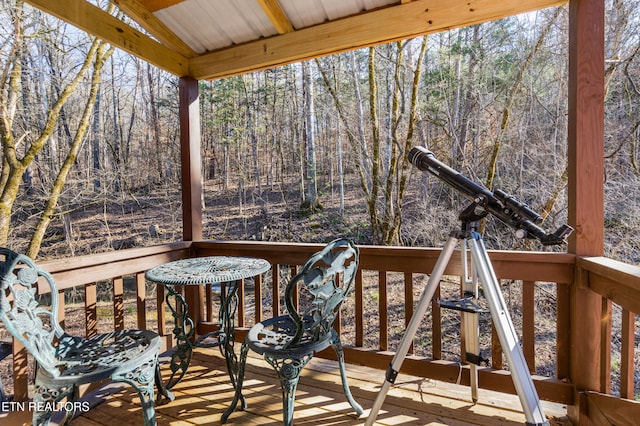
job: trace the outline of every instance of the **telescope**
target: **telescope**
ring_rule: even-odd
[[[537,212],[507,193],[499,189],[492,192],[482,185],[477,183],[436,159],[434,154],[425,148],[417,146],[411,149],[408,155],[409,161],[421,171],[427,171],[434,175],[472,201],[472,209],[477,212],[477,207],[481,209],[481,213],[475,213],[475,221],[490,213],[504,223],[515,230],[516,237],[521,238],[537,239],[545,246],[565,244],[566,239],[574,229],[568,225],[562,225],[552,233],[547,232],[539,226],[544,220]]]

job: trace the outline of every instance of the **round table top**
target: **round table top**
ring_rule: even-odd
[[[270,263],[264,259],[245,257],[218,256],[182,259],[157,266],[148,270],[145,275],[148,280],[163,284],[178,285],[197,285],[230,282],[258,275],[267,271],[271,268]]]

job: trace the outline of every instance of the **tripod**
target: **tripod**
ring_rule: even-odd
[[[528,369],[496,277],[481,236],[476,230],[476,222],[463,221],[462,229],[451,234],[438,259],[395,355],[387,369],[384,382],[364,425],[372,426],[388,392],[395,380],[419,326],[426,312],[456,246],[460,243],[463,268],[462,285],[466,298],[452,307],[463,312],[465,347],[467,360],[471,361],[471,385],[473,402],[477,401],[477,364],[479,364],[477,307],[472,300],[477,296],[479,280],[488,303],[490,313],[511,372],[512,378],[523,409],[527,426],[549,426]],[[467,245],[471,254],[471,280],[467,276]],[[461,219],[473,214],[473,204],[460,215]]]

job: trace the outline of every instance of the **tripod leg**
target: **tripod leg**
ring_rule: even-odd
[[[548,426],[549,422],[546,419],[530,374],[505,302],[502,296],[497,279],[481,237],[478,233],[473,232],[468,240],[471,248],[472,259],[484,291],[495,327],[508,362],[515,388],[521,402],[526,419],[526,424],[532,426]]]
[[[405,333],[393,358],[387,369],[385,380],[371,410],[371,411],[365,423],[366,426],[371,426],[375,420],[391,385],[395,382],[396,377],[410,347],[419,326],[427,310],[447,265],[459,239],[452,235],[447,241],[437,261],[421,296],[420,300],[412,317],[406,329]]]

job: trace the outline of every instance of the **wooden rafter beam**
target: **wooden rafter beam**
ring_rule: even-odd
[[[488,0],[417,0],[403,4],[399,3],[393,6],[334,21],[252,42],[211,52],[192,59],[190,63],[190,75],[197,79],[215,79],[282,65],[312,58],[394,41],[405,39],[458,27],[476,24],[538,9],[566,4],[568,0],[506,0],[502,1]]]
[[[293,26],[288,18],[284,12],[278,0],[256,0],[261,7],[274,26],[277,30],[279,34],[284,34],[292,32],[295,30]]]
[[[467,26],[529,11],[564,4],[568,0],[505,0],[497,2],[493,0],[403,0],[391,6],[305,28],[295,30],[277,0],[257,0],[280,34],[270,37],[195,56],[193,50],[157,19],[152,12],[180,3],[185,0],[114,0],[122,9],[161,42],[155,40],[126,24],[85,0],[50,1],[46,0],[25,0],[30,4],[69,23],[177,76],[190,76],[198,80],[215,79],[268,68],[365,47],[405,39],[458,27]]]
[[[89,33],[94,35],[111,44],[145,60],[177,76],[183,76],[188,74],[188,58],[173,50],[163,45],[84,0],[66,0],[62,1],[40,0],[25,0],[30,4]]]
[[[112,0],[119,8],[161,42],[168,47],[176,51],[182,55],[189,58],[197,56],[197,53],[179,38],[148,9],[139,1],[135,0]]]

